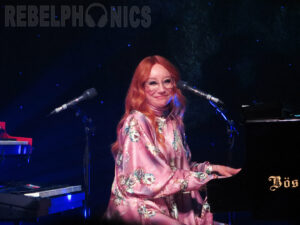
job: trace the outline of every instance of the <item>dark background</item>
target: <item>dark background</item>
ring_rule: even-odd
[[[185,120],[187,137],[193,156],[193,161],[206,161],[238,167],[243,166],[245,149],[240,106],[244,104],[252,104],[274,102],[281,103],[288,112],[299,113],[299,94],[300,2],[285,0],[199,1],[195,0],[185,1],[174,0],[158,1],[150,0],[146,1],[99,1],[109,9],[112,6],[141,6],[148,5],[151,9],[151,24],[149,28],[137,27],[112,28],[108,25],[103,28],[74,27],[56,28],[52,27],[14,28],[4,26],[4,5],[17,5],[14,1],[1,2],[0,65],[0,121],[7,121],[7,131],[10,135],[32,137],[34,149],[29,165],[12,165],[7,162],[2,162],[0,172],[1,181],[21,181],[42,184],[82,184],[82,159],[85,142],[83,124],[71,109],[51,117],[47,117],[48,112],[79,95],[88,88],[95,87],[100,95],[80,105],[80,109],[85,112],[93,119],[96,130],[91,143],[91,151],[92,165],[91,176],[92,215],[102,215],[107,205],[114,172],[114,163],[110,150],[111,143],[115,141],[117,124],[124,112],[124,99],[135,68],[140,60],[149,55],[157,54],[166,57],[180,69],[182,78],[190,84],[220,98],[226,103],[227,115],[235,121],[240,134],[232,151],[233,159],[229,163],[227,157],[228,149],[225,122],[204,99],[185,93],[188,102]],[[55,4],[52,0],[51,5],[80,5],[89,6],[87,2],[63,1]],[[23,1],[25,5],[31,4],[40,5],[48,3]],[[96,12],[95,18],[99,17]]]

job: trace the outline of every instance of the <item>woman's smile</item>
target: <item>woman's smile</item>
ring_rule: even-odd
[[[152,67],[148,80],[145,85],[145,91],[146,97],[148,104],[156,108],[162,108],[166,106],[169,102],[169,101],[173,94],[173,81],[170,73],[166,68],[159,64],[156,64]]]

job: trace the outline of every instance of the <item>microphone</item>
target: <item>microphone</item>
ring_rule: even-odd
[[[94,97],[98,94],[95,88],[91,88],[85,91],[84,91],[82,95],[72,100],[67,103],[63,104],[62,106],[58,107],[52,111],[49,115],[56,114],[73,106],[77,104],[82,101],[84,101],[88,99],[90,99]]]
[[[219,99],[213,96],[202,91],[192,87],[187,84],[187,82],[183,81],[178,81],[177,83],[177,87],[182,90],[186,90],[190,91],[195,94],[201,97],[203,97],[210,101],[215,102],[213,103],[224,105],[224,103]]]

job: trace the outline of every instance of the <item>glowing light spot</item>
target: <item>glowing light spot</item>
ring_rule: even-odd
[[[69,201],[71,201],[72,197],[72,195],[71,194],[67,195],[68,202]]]

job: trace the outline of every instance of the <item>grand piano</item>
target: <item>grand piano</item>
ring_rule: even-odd
[[[0,221],[11,221],[15,222],[26,221],[34,221],[39,218],[45,216],[81,208],[83,207],[83,202],[85,199],[85,194],[82,189],[81,185],[63,185],[41,186],[36,184],[17,182],[19,183],[9,182],[2,182],[0,177]],[[28,163],[30,155],[32,154],[32,138],[20,137],[16,137],[9,135],[6,131],[6,122],[0,122],[0,167],[1,165],[1,161],[5,161],[9,158],[20,158]]]
[[[232,212],[232,214],[246,212],[251,214],[251,219],[266,221],[286,221],[292,224],[300,224],[299,217],[299,195],[300,191],[299,182],[300,178],[299,167],[300,159],[299,155],[300,145],[300,119],[292,116],[288,119],[278,115],[268,116],[266,113],[261,115],[262,107],[244,106],[243,112],[245,115],[243,124],[245,132],[245,137],[246,151],[245,162],[240,172],[232,177],[219,179],[210,181],[207,185],[207,194],[212,213]]]

